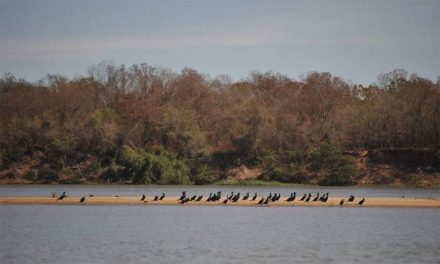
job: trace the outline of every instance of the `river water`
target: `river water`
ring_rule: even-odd
[[[182,206],[108,206],[4,205],[0,208],[0,263],[295,263],[440,263],[440,209],[391,208],[264,207]],[[140,186],[91,186],[34,185],[30,186],[0,186],[0,196],[49,196],[52,191],[60,192],[64,190],[75,196],[91,194],[106,196],[112,195],[135,196],[144,193],[151,195],[165,192],[169,195],[178,195],[183,188],[189,193],[205,194],[219,190],[226,192],[258,192],[262,194],[280,192],[286,195],[292,191],[300,193],[330,191],[331,195],[340,196],[351,194],[362,196],[377,196],[438,197],[438,190],[430,189],[351,188],[277,187],[240,187],[218,186],[201,187],[187,186],[150,187]]]

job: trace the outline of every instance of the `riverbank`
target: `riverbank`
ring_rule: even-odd
[[[140,197],[86,197],[84,202],[80,202],[81,197],[68,197],[62,200],[56,198],[40,197],[0,197],[0,205],[146,205],[181,205],[177,197],[167,197],[160,201],[153,201],[153,197],[147,197],[146,202],[140,200]],[[434,198],[411,198],[375,197],[365,197],[365,201],[362,206],[358,204],[361,198],[357,198],[352,202],[347,202],[347,197],[330,197],[326,203],[320,202],[307,202],[299,201],[289,202],[285,201],[288,197],[281,197],[280,201],[272,202],[265,206],[290,206],[341,207],[339,204],[341,199],[345,199],[344,207],[381,207],[385,208],[389,207],[412,208],[440,208],[440,197]],[[206,202],[206,197],[200,201],[191,201],[185,204],[185,206],[191,205],[198,206],[256,206],[257,202],[262,197],[258,197],[255,201],[245,201],[241,200],[234,203],[230,201],[225,205],[223,203],[224,198],[217,202]]]

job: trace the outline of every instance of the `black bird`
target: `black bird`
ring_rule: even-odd
[[[65,192],[63,192],[61,196],[58,197],[58,200],[62,200],[63,199],[67,196]]]
[[[249,192],[247,192],[245,196],[244,196],[242,200],[247,200],[249,197]]]
[[[181,197],[178,199],[181,201],[185,199],[186,199],[186,191],[183,191]]]
[[[90,194],[89,197],[94,197],[94,195],[92,194]]]
[[[280,194],[275,193],[271,200],[273,202],[277,201],[278,199],[278,194],[280,197]]]
[[[342,199],[339,204],[340,205],[342,206],[344,203],[345,199]]]
[[[234,196],[232,191],[230,196],[227,196],[227,197],[230,201]]]
[[[237,202],[238,201],[240,197],[240,193],[238,193],[231,199],[233,203],[234,202]]]
[[[353,202],[355,198],[353,195],[350,195],[349,200],[348,198],[348,202]]]
[[[253,195],[252,201],[255,201],[257,197],[257,192],[255,192],[254,197]]]
[[[310,192],[305,201],[305,202],[309,202],[311,198],[311,194]]]
[[[258,205],[262,205],[265,199],[263,196],[257,204]]]
[[[160,198],[156,195],[154,198],[154,201],[158,201],[159,199]]]
[[[217,193],[213,195],[212,200],[213,201],[219,201],[221,198],[221,192],[220,191],[218,192]]]
[[[193,195],[190,200],[191,201],[195,200],[197,197],[196,195]]]
[[[84,202],[86,198],[83,196],[82,198],[81,196],[80,203],[83,203]]]
[[[119,197],[117,194],[115,197]],[[93,197],[92,195],[91,197]]]
[[[266,204],[264,205],[268,204],[271,199],[268,198],[270,197],[267,197],[263,204]]]
[[[270,193],[268,197],[267,198],[267,199],[271,199],[272,198],[272,194]]]
[[[291,193],[290,197],[285,201],[291,202],[295,200],[296,196],[296,192],[292,193]]]
[[[140,201],[144,201],[146,197],[145,194],[143,194],[140,200]]]
[[[228,198],[224,198],[226,199],[223,201],[223,204],[227,204],[227,203],[229,199]]]
[[[304,194],[300,200],[300,201],[304,201],[306,198],[306,194]]]
[[[323,195],[320,199],[321,201],[325,203],[325,201],[326,203],[329,197],[329,193],[326,193],[326,195]]]
[[[319,198],[319,193],[317,193],[317,195],[313,200],[313,202],[316,202]]]
[[[361,205],[363,205],[364,201],[365,203],[365,198],[361,199],[363,200],[360,200],[358,204]]]
[[[160,196],[159,200],[163,200],[165,197],[165,193],[162,193],[161,198]]]
[[[201,201],[203,197],[203,195],[201,195],[195,200],[197,201]]]
[[[181,200],[180,204],[184,204],[189,202],[190,200],[190,198],[185,198]]]
[[[212,193],[210,193],[208,198],[207,198],[206,202],[208,202],[212,201]]]

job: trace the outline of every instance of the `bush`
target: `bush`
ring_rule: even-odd
[[[318,148],[312,151],[310,155],[312,171],[319,172],[323,177],[319,182],[320,185],[351,185],[355,183],[354,179],[358,176],[359,172],[355,164],[354,158],[350,156],[344,155],[333,146],[327,143],[325,143]]]
[[[101,180],[108,182],[118,182],[128,180],[125,178],[126,172],[126,171],[125,167],[116,165],[117,164],[113,163],[109,166],[108,166],[100,176]]]
[[[303,152],[297,151],[289,151],[283,152],[277,154],[272,152],[267,152],[261,156],[261,161],[263,165],[263,172],[259,179],[269,181],[275,181],[287,183],[303,183],[307,180],[305,176],[300,169],[302,165],[303,161],[305,157]]]
[[[136,151],[127,146],[123,146],[121,154],[121,161],[123,166],[125,167],[129,177],[133,183],[142,183],[149,184],[147,183],[168,184],[190,184],[190,169],[188,165],[184,160],[178,159],[175,155],[164,150],[160,150],[155,153],[152,153],[144,151]]]
[[[38,172],[37,176],[37,180],[40,182],[45,183],[57,182],[59,178],[59,175],[57,171],[51,168],[52,167],[48,164],[45,164]]]

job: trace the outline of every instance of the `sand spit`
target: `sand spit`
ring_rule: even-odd
[[[200,201],[190,201],[182,205],[177,197],[167,197],[160,201],[153,201],[153,197],[147,197],[146,202],[140,200],[140,197],[86,197],[84,202],[80,203],[81,197],[69,197],[59,200],[57,198],[39,197],[0,197],[0,205],[89,205],[143,205],[148,206],[153,205],[209,206],[255,206],[261,197],[259,197],[254,201],[246,201],[240,200],[236,202],[228,201],[227,205],[223,204],[224,198],[216,202],[206,202],[206,197]],[[365,197],[365,201],[363,205],[357,204],[363,197],[358,197],[352,202],[347,202],[347,197],[330,197],[326,203],[320,202],[305,202],[297,200],[290,202],[285,201],[288,197],[281,197],[280,201],[272,202],[265,206],[307,206],[312,207],[316,206],[337,207],[341,207],[339,204],[341,199],[345,199],[344,207],[378,207],[427,208],[440,208],[440,197],[434,198],[408,198],[376,197]]]

